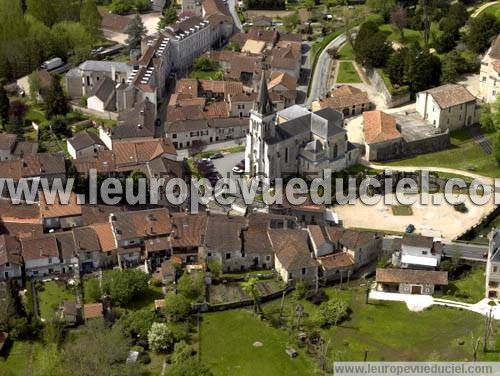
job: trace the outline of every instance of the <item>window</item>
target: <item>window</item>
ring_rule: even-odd
[[[271,257],[272,256],[268,255],[266,257],[266,261],[270,261]]]
[[[231,258],[231,253],[226,253],[225,255],[225,259],[228,260]]]
[[[48,263],[51,264],[52,264],[52,259],[50,256],[48,259]]]
[[[424,255],[427,255],[429,253],[426,251],[422,251],[423,256]]]
[[[8,262],[4,265],[8,268],[10,267],[10,263]]]
[[[172,138],[177,138],[177,134],[175,132],[173,135],[172,133]]]
[[[211,257],[212,255],[211,251],[210,253],[209,251],[207,254],[207,257]]]
[[[302,268],[302,272],[301,270],[303,276],[304,275],[306,274],[306,268]]]
[[[493,272],[497,272],[497,266],[494,266],[493,268]]]

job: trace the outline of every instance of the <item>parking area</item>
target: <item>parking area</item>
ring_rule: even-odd
[[[224,177],[230,177],[235,176],[231,169],[242,160],[244,159],[244,152],[235,153],[227,154],[222,158],[216,159],[213,160],[214,165],[217,169],[220,174]]]

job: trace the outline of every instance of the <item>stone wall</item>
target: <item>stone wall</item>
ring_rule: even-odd
[[[411,98],[410,92],[400,95],[392,95],[389,90],[386,86],[383,79],[378,72],[374,69],[369,69],[362,67],[371,83],[376,89],[378,91],[383,94],[387,108],[397,107],[409,102]]]

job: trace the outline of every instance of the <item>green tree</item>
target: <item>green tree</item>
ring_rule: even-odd
[[[52,3],[52,0],[26,0],[27,13],[28,13],[49,27],[56,23],[56,17],[55,10]]]
[[[189,317],[191,309],[191,304],[188,298],[183,295],[171,292],[166,295],[165,300],[164,312],[171,321],[177,322],[186,320]]]
[[[443,59],[442,66],[442,70],[441,83],[455,83],[457,79],[461,72],[461,67],[463,67],[465,63],[464,59],[460,55],[457,51],[452,51],[447,54],[445,59]]]
[[[174,338],[172,333],[166,324],[154,322],[151,327],[148,334],[148,340],[149,346],[151,350],[157,353],[162,352],[168,352],[172,350],[174,343]]]
[[[130,51],[139,48],[142,39],[146,33],[146,29],[139,15],[140,14],[136,14],[130,23],[126,30],[127,37],[126,42],[128,51]]]
[[[181,363],[189,359],[190,358],[193,351],[191,346],[185,341],[180,341],[175,344],[173,353],[172,354],[171,358],[173,363]]]
[[[348,313],[348,307],[344,300],[339,298],[335,298],[322,303],[319,308],[319,317],[320,325],[323,326],[336,325],[347,317]]]
[[[387,41],[387,37],[384,33],[376,31],[374,34],[366,35],[364,39],[360,39],[360,36],[358,35],[355,42],[354,47],[356,61],[366,67],[371,68],[375,68],[384,66],[392,51],[392,47]]]
[[[257,287],[258,280],[254,277],[247,279],[249,280],[241,283],[244,292],[252,297],[254,302],[254,312],[257,313],[261,313],[263,312],[258,298],[259,294],[259,291]]]
[[[212,278],[217,280],[218,279],[221,277],[222,273],[222,265],[219,261],[213,260],[212,260],[208,262],[208,268],[210,271],[212,275]]]
[[[179,362],[175,363],[170,367],[169,372],[169,376],[213,376],[209,369],[196,359],[192,357],[183,362]]]
[[[148,290],[148,276],[142,271],[135,269],[128,269],[123,271],[119,270],[113,270],[106,274],[105,278],[103,279],[102,288],[104,292],[111,295],[113,301],[122,306],[125,306],[129,304],[135,299],[143,295]]]
[[[194,65],[194,69],[200,71],[210,71],[217,70],[219,67],[218,62],[206,56],[203,55],[195,59]]]
[[[23,124],[24,118],[26,114],[28,111],[28,106],[23,102],[19,100],[15,100],[10,103],[9,116],[13,121],[14,125],[20,126]]]
[[[121,329],[122,333],[127,336],[133,338],[147,338],[150,329],[152,324],[156,317],[155,313],[150,309],[142,309],[135,311],[130,311],[121,317],[120,318],[117,324]]]
[[[494,134],[493,139],[493,151],[495,159],[500,166],[500,131],[498,131]]]
[[[408,22],[407,12],[406,12],[405,8],[400,5],[397,5],[393,10],[390,15],[390,20],[393,27],[397,29],[399,32],[401,36],[401,41],[404,41],[404,28],[407,26]]]
[[[407,49],[405,48],[401,48],[391,54],[387,62],[386,69],[385,69],[390,79],[391,83],[400,85],[404,84],[405,60]]]
[[[132,0],[112,0],[111,4],[110,5],[110,10],[112,13],[119,14],[123,14],[128,13],[132,11],[134,7],[134,1]]]
[[[102,321],[97,320],[88,322],[83,330],[71,341],[66,342],[62,350],[61,358],[64,369],[65,375],[93,376],[98,375],[114,375],[123,374],[128,367],[125,363],[128,351],[128,345],[124,337],[120,332],[118,328],[107,329]]]
[[[50,84],[46,97],[44,99],[46,107],[46,114],[49,119],[55,116],[60,115],[64,115],[68,112],[68,108],[67,99],[60,82],[59,77],[53,77]]]
[[[0,125],[4,126],[8,123],[9,119],[9,115],[10,101],[8,97],[8,96],[3,84],[3,81],[0,81]]]
[[[95,303],[101,300],[102,294],[99,280],[92,278],[94,279],[89,279],[84,281],[84,291],[85,301],[89,303]]]
[[[163,14],[158,23],[158,28],[162,29],[178,20],[177,11],[178,10],[174,7],[176,6],[171,5],[163,11]]]
[[[290,32],[294,31],[297,26],[300,22],[298,13],[297,11],[286,17],[283,17],[283,25],[286,30]]]
[[[496,129],[494,123],[490,105],[486,103],[481,106],[480,123],[482,129],[487,132],[492,132]]]
[[[491,43],[493,38],[497,35],[500,30],[500,23],[496,16],[486,13],[481,13],[478,17],[472,18],[468,22],[469,29],[465,39],[468,48],[472,51],[477,53],[481,53],[487,50]]]
[[[194,272],[188,273],[186,272],[179,278],[177,286],[178,292],[183,295],[187,298],[191,300],[196,300],[200,298],[204,293],[205,284],[204,281],[204,276],[202,272],[192,271]]]
[[[98,10],[97,4],[95,0],[85,0],[81,8],[80,13],[80,22],[89,34],[93,37],[94,41],[95,41],[102,37],[101,26],[102,18]]]
[[[406,55],[405,62],[405,74],[404,76],[405,82],[409,84],[412,92],[416,93],[438,85],[440,83],[441,73],[441,63],[440,58],[417,46],[412,46]]]

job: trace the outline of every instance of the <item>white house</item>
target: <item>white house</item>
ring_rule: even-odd
[[[435,240],[431,237],[416,235],[405,235],[402,240],[401,251],[401,268],[422,269],[434,269],[439,266],[441,259],[440,243],[433,241]]]
[[[56,275],[61,273],[62,267],[59,251],[56,239],[54,236],[45,236],[40,238],[21,239],[23,257],[25,264],[26,277],[40,277]]]
[[[443,130],[447,129],[451,131],[475,124],[479,119],[479,108],[477,104],[477,100],[464,86],[455,84],[447,84],[442,86],[430,89],[417,94],[416,108],[418,113],[426,120],[434,126]]]
[[[67,139],[67,149],[70,156],[74,159],[85,157],[94,156],[98,152],[107,149],[103,142],[96,133],[85,131],[77,132],[73,137]]]
[[[484,101],[490,103],[495,101],[499,93],[500,83],[500,34],[495,40],[490,48],[481,60],[481,64],[479,78],[479,97]]]

